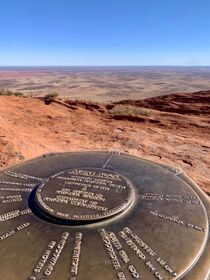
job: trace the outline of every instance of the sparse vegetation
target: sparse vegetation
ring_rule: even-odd
[[[58,98],[59,94],[55,92],[51,92],[53,93],[46,94],[44,97],[44,99],[49,99],[54,100],[57,96]]]
[[[109,112],[113,115],[123,115],[140,116],[144,116],[149,117],[153,114],[152,113],[150,110],[142,108],[129,105],[115,105]]]
[[[23,93],[19,92],[14,92],[13,95],[16,96],[23,96]]]
[[[3,96],[23,96],[23,93],[16,91],[7,90],[3,89],[0,89],[0,95]]]
[[[46,105],[48,105],[52,102],[53,102],[55,98],[59,96],[59,94],[55,92],[51,92],[53,93],[46,94],[44,97],[44,101]]]

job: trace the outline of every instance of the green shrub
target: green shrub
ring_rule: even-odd
[[[51,99],[52,100],[59,96],[59,94],[55,92],[51,92],[53,93],[46,94],[44,97],[44,99]]]
[[[14,92],[14,94],[12,95],[19,96],[23,96],[23,93],[19,92]]]

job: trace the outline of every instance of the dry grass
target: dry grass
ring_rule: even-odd
[[[16,91],[7,90],[3,89],[0,89],[0,95],[5,96],[20,96],[18,97],[23,96],[23,93]]]
[[[125,115],[138,116],[142,116],[149,117],[153,114],[152,113],[150,110],[142,108],[129,105],[117,105],[109,111],[112,115],[122,115],[127,116]]]

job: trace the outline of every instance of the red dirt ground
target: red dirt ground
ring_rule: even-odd
[[[111,104],[102,104],[73,101],[57,100],[45,106],[43,100],[31,98],[0,96],[0,169],[47,152],[55,152],[89,150],[118,150],[172,166],[181,167],[206,193],[210,194],[210,91],[188,94],[175,94],[134,101],[129,100]],[[149,108],[149,116],[139,115],[111,115],[109,109],[120,104]]]

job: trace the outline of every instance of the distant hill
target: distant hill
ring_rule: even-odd
[[[210,115],[210,90],[208,91],[202,91],[191,93],[184,93],[165,95],[156,97],[148,98],[144,100],[125,100],[113,103],[116,104],[130,104],[130,105],[142,107],[149,108],[161,111],[177,113],[185,114],[204,115]]]

